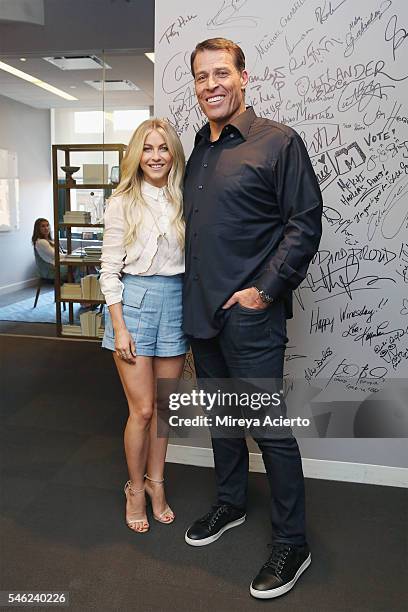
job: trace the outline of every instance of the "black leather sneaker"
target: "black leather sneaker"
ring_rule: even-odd
[[[311,555],[307,545],[302,546],[298,546],[281,543],[277,543],[272,546],[272,550],[268,559],[250,585],[250,594],[256,598],[265,599],[274,598],[284,594],[292,589],[298,579],[311,563]]]
[[[185,540],[189,545],[196,546],[204,546],[215,541],[227,530],[240,525],[245,521],[246,515],[243,511],[226,504],[222,504],[213,506],[212,510],[192,524],[185,534]]]

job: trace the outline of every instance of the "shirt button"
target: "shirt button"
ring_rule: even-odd
[[[204,163],[203,166],[203,167],[207,168],[205,167],[208,167],[208,163]]]
[[[203,185],[199,185],[198,188],[199,189],[203,189]]]
[[[197,237],[197,232],[194,232],[193,235],[193,237]]]
[[[234,134],[230,134],[230,138],[234,138]]]
[[[197,255],[193,255],[193,259],[196,260],[198,259],[198,256]]]
[[[199,279],[199,275],[194,275],[193,280],[198,280]]]
[[[196,208],[195,207],[194,212],[198,213],[200,211],[198,210],[200,209]]]
[[[210,144],[210,148],[214,148],[214,147],[213,143],[211,146]]]

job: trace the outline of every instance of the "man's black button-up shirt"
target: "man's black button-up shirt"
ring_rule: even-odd
[[[284,299],[287,307],[287,316],[291,317],[291,293],[305,278],[308,266],[318,247],[321,235],[322,198],[316,177],[302,139],[293,129],[270,120],[257,117],[251,107],[224,127],[218,140],[211,143],[209,123],[196,134],[195,146],[187,164],[184,188],[184,211],[186,223],[186,266],[183,299],[183,330],[195,338],[211,338],[219,332],[227,315],[222,306],[234,292],[254,285],[276,299]]]

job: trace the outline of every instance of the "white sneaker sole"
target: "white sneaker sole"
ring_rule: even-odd
[[[301,575],[307,568],[311,563],[311,554],[310,554],[299,568],[295,576],[291,581],[280,587],[274,589],[268,590],[263,591],[254,589],[251,582],[250,589],[250,594],[254,597],[260,599],[268,599],[278,597],[286,593],[291,590]]]
[[[188,530],[185,535],[185,539],[186,543],[192,546],[204,546],[209,544],[219,539],[225,531],[238,526],[245,522],[246,518],[246,514],[238,519],[227,524],[218,532],[212,536],[199,540],[192,539],[187,536]]]

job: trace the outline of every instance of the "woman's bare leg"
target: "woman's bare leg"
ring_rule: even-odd
[[[144,476],[149,445],[149,432],[153,414],[155,386],[154,382],[153,357],[137,356],[135,364],[130,364],[120,358],[114,353],[113,355],[128,403],[129,415],[124,434],[124,445],[129,474],[133,490],[139,490],[144,488]],[[133,517],[141,517],[148,526],[145,508],[145,494],[133,494],[129,492],[126,511],[128,521]],[[142,522],[134,523],[134,530],[139,531],[144,531]]]
[[[147,457],[147,473],[150,478],[157,481],[163,480],[164,476],[164,467],[168,441],[168,437],[163,430],[160,433],[160,437],[158,437],[157,425],[158,419],[158,411],[161,416],[162,422],[161,431],[163,428],[166,412],[168,411],[168,397],[155,397],[155,405],[149,435],[149,445]],[[185,355],[173,357],[155,357],[153,362],[154,382],[155,388],[157,379],[164,378],[177,380],[182,376],[184,365]],[[163,485],[148,481],[146,483],[152,498],[153,511],[156,516],[160,516],[165,511],[167,504]],[[164,520],[172,520],[173,516],[170,512],[161,517]]]

